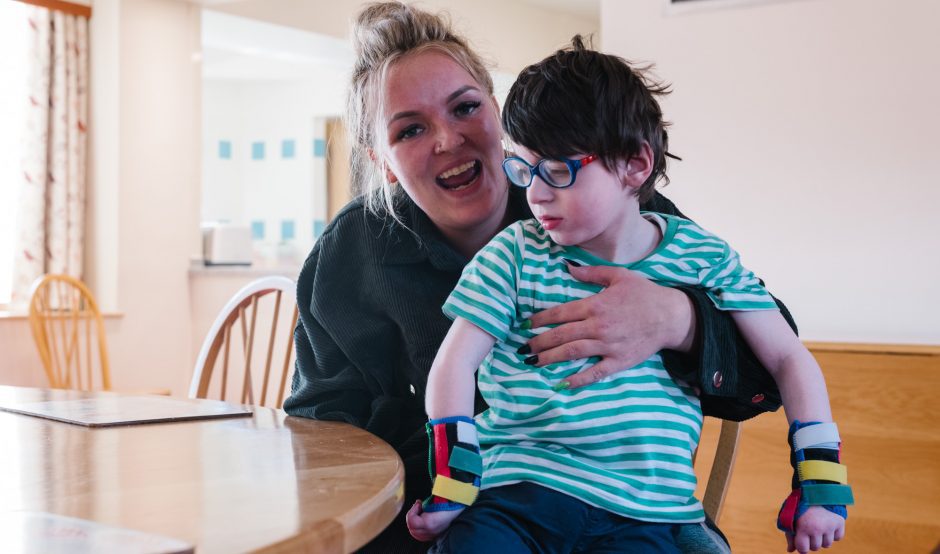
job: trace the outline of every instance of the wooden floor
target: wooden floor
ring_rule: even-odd
[[[843,440],[843,458],[857,503],[849,509],[846,538],[831,552],[856,553],[930,553],[940,545],[940,356],[891,354],[814,352],[826,377],[834,415]],[[785,538],[774,526],[779,505],[789,492],[790,470],[786,440],[787,425],[782,409],[776,413],[762,415],[745,423],[730,487],[719,523],[736,553],[786,552]],[[708,417],[700,451],[701,467],[695,468],[700,480],[699,499],[710,467],[706,460],[717,437],[718,423]]]

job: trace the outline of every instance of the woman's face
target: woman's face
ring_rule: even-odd
[[[503,154],[500,129],[495,101],[473,77],[450,57],[440,52],[428,51],[404,57],[389,68],[385,85],[384,114],[376,129],[380,155],[392,181],[398,180],[407,193],[445,235],[459,247],[479,240],[482,234],[484,243],[500,230],[505,215],[508,185],[501,168]]]

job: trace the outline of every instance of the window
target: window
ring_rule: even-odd
[[[21,132],[25,125],[28,93],[27,84],[28,61],[27,57],[28,23],[27,15],[29,6],[18,2],[0,2],[0,51],[7,53],[0,57],[0,73],[3,77],[3,84],[0,88],[0,130],[0,306],[9,303],[12,283],[12,268],[16,236],[16,216],[18,184],[22,178],[21,164],[22,150]]]

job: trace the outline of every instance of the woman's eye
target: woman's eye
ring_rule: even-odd
[[[464,116],[469,115],[476,111],[480,106],[480,101],[467,101],[459,104],[455,109],[455,114],[459,116]]]
[[[416,125],[409,125],[400,131],[397,135],[397,140],[405,140],[411,138],[418,135],[421,131],[420,126]]]

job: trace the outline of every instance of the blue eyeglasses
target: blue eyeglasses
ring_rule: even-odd
[[[545,183],[554,188],[568,188],[575,182],[577,172],[586,165],[600,158],[593,154],[577,160],[564,158],[556,159],[545,158],[540,160],[533,166],[520,157],[514,156],[506,158],[502,164],[503,170],[512,184],[524,188],[530,187],[536,175],[540,177]]]

